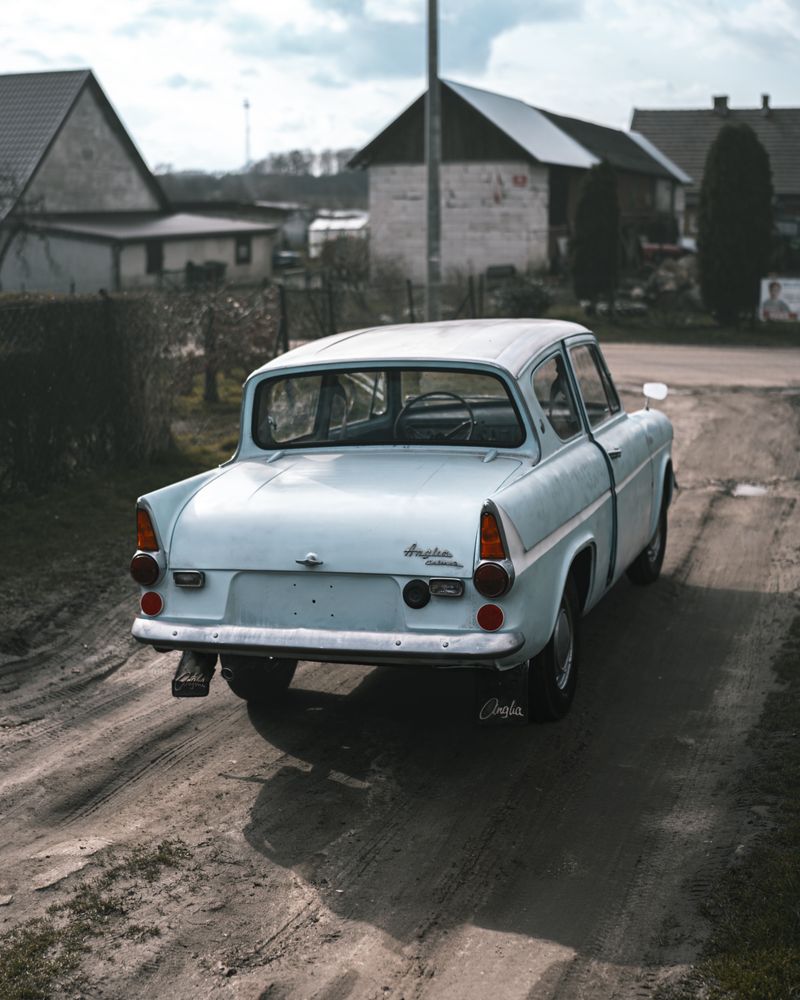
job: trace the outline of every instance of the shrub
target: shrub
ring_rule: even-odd
[[[516,318],[544,316],[552,304],[552,295],[546,286],[538,279],[520,275],[503,282],[495,291],[493,296],[496,313],[501,316]]]

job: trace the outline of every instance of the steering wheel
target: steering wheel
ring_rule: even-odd
[[[465,420],[460,420],[456,425],[440,436],[446,439],[452,438],[460,432],[464,427],[469,427],[464,440],[470,440],[475,429],[476,422],[474,413],[468,401],[455,392],[444,390],[435,390],[416,396],[403,406],[398,414],[394,424],[394,438],[401,436],[416,440],[426,440],[426,435],[414,431],[413,423],[402,428],[403,422],[407,417],[411,409],[421,402],[434,397],[443,397],[455,399],[465,410],[468,416]]]

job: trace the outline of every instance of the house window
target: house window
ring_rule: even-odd
[[[252,244],[250,236],[236,236],[235,255],[235,260],[236,264],[249,264],[252,260]]]
[[[164,267],[164,249],[162,240],[150,240],[145,243],[146,253],[146,274],[162,274]]]

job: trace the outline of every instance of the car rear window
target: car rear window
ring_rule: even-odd
[[[411,367],[363,368],[312,371],[270,378],[261,382],[256,389],[252,434],[257,445],[265,449],[368,444],[414,444],[456,446],[519,447],[526,437],[519,413],[502,378],[486,371]]]

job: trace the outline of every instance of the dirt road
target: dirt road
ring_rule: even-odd
[[[65,599],[61,617],[25,637],[27,652],[0,657],[0,811],[4,835],[0,855],[1,930],[63,898],[80,868],[88,875],[107,849],[179,836],[192,849],[192,862],[142,900],[143,919],[158,925],[160,937],[103,939],[87,960],[89,996],[322,1000],[389,998],[452,1000],[599,1000],[646,997],[693,959],[704,930],[696,909],[713,877],[752,833],[755,802],[734,801],[730,789],[738,767],[747,761],[745,738],[771,685],[770,660],[795,610],[800,570],[800,350],[753,358],[746,351],[705,350],[689,365],[686,350],[611,346],[611,369],[625,388],[643,376],[674,382],[664,408],[676,426],[675,464],[681,489],[671,512],[668,553],[661,581],[643,590],[623,582],[583,621],[584,666],[574,710],[562,723],[522,729],[475,729],[470,676],[303,664],[284,706],[258,715],[232,696],[218,677],[206,701],[173,701],[168,688],[176,657],[135,647],[128,634],[135,596],[126,579],[113,580],[90,614]]]

